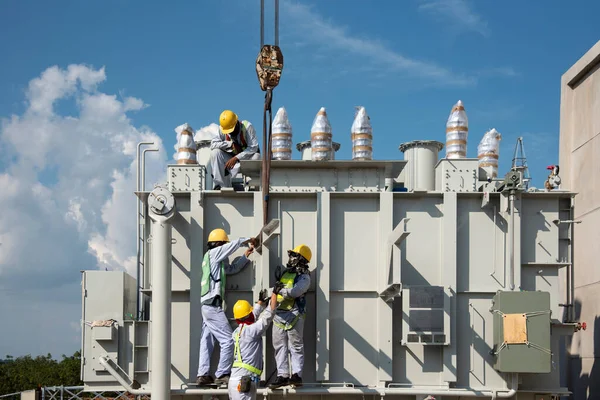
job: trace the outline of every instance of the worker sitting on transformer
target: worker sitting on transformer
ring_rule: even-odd
[[[232,338],[232,329],[226,317],[222,307],[225,296],[226,275],[235,274],[242,270],[249,262],[247,257],[254,251],[255,239],[251,238],[240,238],[231,242],[223,229],[214,229],[208,236],[208,250],[205,254],[202,265],[201,292],[201,311],[203,320],[200,344],[199,364],[196,382],[198,386],[210,385],[214,383],[218,385],[226,385],[229,380],[234,346]],[[214,380],[210,373],[210,360],[216,339],[220,344],[220,357],[218,367],[215,374],[218,379]],[[249,247],[245,254],[230,264],[227,258],[232,254],[242,245],[249,242]]]
[[[255,399],[257,388],[263,368],[263,344],[262,339],[273,319],[275,308],[277,304],[277,295],[273,292],[270,299],[269,307],[265,309],[268,298],[266,289],[260,292],[259,299],[254,308],[245,300],[238,300],[233,308],[233,315],[239,325],[233,333],[234,346],[233,367],[228,387],[229,399]]]
[[[277,376],[275,381],[268,386],[273,389],[290,384],[296,386],[302,386],[302,375],[304,360],[304,353],[303,332],[305,316],[305,296],[310,284],[310,277],[308,267],[312,254],[310,248],[305,245],[300,245],[288,252],[289,258],[286,268],[281,276],[276,278],[278,280],[273,291],[278,294],[277,299],[279,304],[274,318],[272,336],[273,344],[277,366]],[[292,372],[291,378],[288,360],[288,351],[291,356]]]
[[[236,176],[240,168],[239,160],[255,160],[260,159],[260,152],[255,130],[251,123],[245,120],[239,122],[237,114],[229,110],[224,110],[220,116],[220,134],[211,140],[211,157],[210,162],[212,170],[213,184],[213,190],[219,190],[223,187],[232,187],[231,179]]]

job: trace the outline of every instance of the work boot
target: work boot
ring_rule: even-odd
[[[215,380],[215,384],[219,386],[227,386],[229,382],[230,376],[230,374],[225,374]]]
[[[289,384],[289,377],[277,376],[274,382],[269,385],[269,388],[272,389],[276,389],[280,387],[285,386]]]
[[[221,190],[221,186],[219,185],[215,185],[213,189],[214,190]]]
[[[294,373],[291,377],[289,381],[289,384],[297,387],[302,386],[302,378],[296,373]]]
[[[206,386],[210,385],[214,383],[214,380],[212,376],[208,375],[203,375],[205,376],[198,376],[196,381],[196,385],[199,386]]]

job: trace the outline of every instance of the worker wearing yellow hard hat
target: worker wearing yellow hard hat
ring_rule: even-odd
[[[277,297],[276,293],[271,294],[269,307],[266,307],[268,299],[266,290],[262,290],[259,295],[259,299],[254,308],[247,300],[238,300],[234,306],[233,313],[238,326],[233,333],[234,345],[233,365],[228,387],[229,399],[255,399],[257,388],[263,368],[263,346],[262,339],[274,317],[274,313],[277,303]]]
[[[311,249],[306,245],[302,244],[287,252],[289,257],[286,268],[280,276],[276,276],[277,282],[273,290],[277,294],[278,306],[273,324],[272,338],[277,368],[277,376],[275,380],[269,387],[273,389],[286,385],[301,386],[304,361],[304,353],[303,332],[306,308],[306,302],[305,295],[310,285],[309,264],[312,257]],[[288,352],[291,359],[291,372],[288,360]]]
[[[221,113],[219,120],[220,124],[220,132],[211,142],[211,158],[210,163],[212,171],[213,185],[214,190],[232,186],[231,179],[238,174],[240,166],[239,160],[251,160],[260,159],[260,151],[255,129],[249,121],[244,120],[240,121],[237,115],[232,110],[226,110]]]
[[[204,256],[202,264],[201,291],[201,310],[203,321],[200,347],[199,364],[196,384],[202,386],[215,384],[224,386],[228,384],[231,368],[234,345],[232,337],[232,330],[223,310],[223,305],[225,298],[225,292],[226,276],[237,273],[243,269],[249,262],[248,257],[253,251],[256,240],[252,238],[240,238],[231,242],[226,232],[222,228],[211,230],[208,236],[207,245],[207,250]],[[220,348],[220,360],[215,374],[216,380],[210,375],[210,360],[214,346],[215,340],[219,342]],[[250,244],[244,254],[230,263],[229,258],[237,249],[246,243]]]

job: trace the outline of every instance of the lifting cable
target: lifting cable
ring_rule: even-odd
[[[264,45],[264,0],[261,0],[260,29],[260,44],[261,48],[256,61],[256,70],[261,90],[265,91],[265,100],[263,112],[263,148],[264,154],[262,158],[262,167],[261,171],[263,202],[263,226],[267,225],[268,215],[270,176],[270,170],[272,154],[272,112],[271,108],[273,92],[273,89],[278,85],[283,67],[283,56],[279,47],[279,0],[274,0],[275,6],[275,45]],[[267,112],[269,116],[267,126]]]

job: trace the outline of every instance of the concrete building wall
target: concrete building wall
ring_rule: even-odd
[[[560,148],[560,173],[564,187],[578,193],[575,199],[575,219],[583,221],[575,226],[574,260],[575,270],[574,284],[575,290],[574,313],[575,321],[587,322],[587,330],[579,333],[568,339],[569,363],[569,387],[574,393],[573,399],[600,399],[600,221],[600,40],[595,45],[562,76],[561,85]]]

